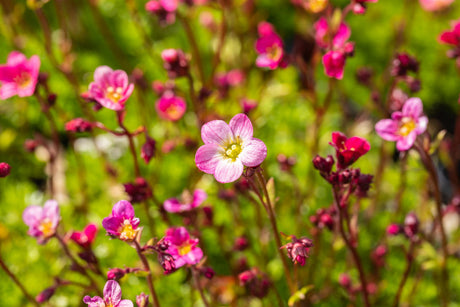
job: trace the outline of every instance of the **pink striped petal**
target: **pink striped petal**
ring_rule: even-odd
[[[221,183],[227,183],[235,181],[242,175],[244,166],[241,160],[237,159],[233,162],[232,159],[223,159],[217,164],[214,175],[216,180]]]
[[[240,139],[244,141],[248,140],[248,141],[252,138],[253,134],[253,127],[251,122],[247,115],[246,115],[242,113],[236,115],[229,121],[229,126],[235,137],[240,137]]]
[[[113,302],[115,306],[120,302],[121,298],[121,288],[119,284],[114,280],[109,280],[105,285],[103,291],[104,296],[104,300],[107,302]]]
[[[413,145],[416,139],[417,135],[416,131],[415,130],[405,137],[398,140],[396,144],[396,148],[400,151],[405,151],[410,149]]]
[[[376,131],[379,136],[383,139],[389,141],[395,141],[399,139],[398,130],[398,124],[397,122],[390,119],[383,119],[376,123],[375,128]]]
[[[213,120],[203,125],[201,129],[201,136],[205,144],[211,144],[216,143],[222,145],[229,142],[233,141],[233,134],[228,124],[221,120]]]
[[[409,98],[404,104],[403,108],[402,109],[402,113],[404,117],[411,117],[415,119],[416,119],[422,115],[423,109],[423,105],[421,99],[417,97],[412,97],[414,98]]]
[[[245,144],[243,149],[239,156],[244,166],[253,167],[260,165],[263,162],[267,155],[267,148],[263,141],[256,138],[252,138],[252,139],[249,143]]]
[[[207,144],[200,147],[197,151],[195,158],[195,162],[198,168],[202,171],[209,174],[214,174],[217,164],[223,159],[224,149],[217,144]]]

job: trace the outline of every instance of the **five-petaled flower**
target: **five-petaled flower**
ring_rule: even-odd
[[[201,131],[201,136],[205,145],[201,146],[198,150],[195,157],[195,162],[198,168],[202,171],[209,174],[213,174],[217,181],[223,183],[228,183],[237,180],[243,173],[244,166],[251,167],[259,166],[264,160],[267,154],[267,149],[265,144],[260,140],[253,137],[253,127],[249,118],[244,114],[241,113],[234,116],[227,125],[223,120],[214,120],[203,125]]]
[[[112,212],[110,216],[103,219],[102,224],[106,230],[108,235],[118,238],[124,241],[131,241],[135,239],[139,229],[138,227],[140,220],[134,216],[134,209],[130,202],[123,200],[116,203],[113,207]]]
[[[89,86],[89,95],[101,105],[111,110],[120,111],[124,109],[126,100],[130,97],[134,89],[134,84],[130,84],[126,72],[122,70],[113,70],[107,66],[99,66],[94,73],[94,81]]]
[[[193,194],[193,198],[188,192],[183,193],[182,202],[175,198],[171,198],[166,200],[163,205],[165,210],[172,213],[178,213],[191,210],[201,205],[207,197],[207,193],[200,189],[196,189]]]
[[[410,98],[405,102],[401,111],[392,112],[391,119],[385,119],[381,120],[375,125],[375,129],[378,135],[385,140],[390,141],[397,141],[396,146],[399,151],[405,151],[410,149],[413,145],[418,135],[423,133],[426,130],[428,122],[428,118],[423,115],[423,105],[420,98]]]
[[[259,38],[256,42],[255,47],[256,50],[259,55],[256,60],[256,65],[259,67],[267,67],[271,69],[274,69],[278,67],[284,68],[287,64],[285,56],[284,47],[283,41],[276,32],[271,24],[267,22],[261,22],[258,26]]]
[[[191,238],[186,228],[182,227],[174,227],[168,229],[164,238],[164,242],[169,246],[165,252],[165,253],[171,255],[174,260],[174,268],[176,269],[183,266],[187,264],[190,265],[198,264],[202,258],[203,254],[202,250],[197,246],[200,240]]]
[[[333,146],[336,150],[337,164],[337,169],[345,169],[370,150],[370,145],[368,141],[360,137],[355,137],[347,138],[343,133],[339,132],[332,132],[332,142],[328,144]]]
[[[17,51],[12,51],[9,55],[6,64],[0,66],[0,99],[4,100],[18,94],[19,97],[25,97],[32,96],[34,93],[38,79],[40,64],[40,58],[36,55],[34,55],[28,60],[25,55]]]
[[[45,244],[49,239],[55,235],[57,226],[58,226],[60,219],[59,208],[58,203],[54,200],[49,200],[45,202],[44,207],[33,205],[29,206],[24,210],[23,215],[23,220],[25,224],[29,226],[28,234],[34,237],[36,237],[39,244]]]
[[[162,119],[173,121],[176,121],[182,118],[186,110],[186,102],[182,97],[176,96],[170,91],[168,91],[163,94],[163,96],[157,100],[156,104],[156,108],[157,112]]]
[[[121,297],[121,288],[119,284],[114,280],[108,280],[105,285],[103,291],[103,298],[96,296],[92,298],[89,296],[85,296],[82,301],[89,306],[87,307],[133,307],[132,301],[126,299],[122,300]]]

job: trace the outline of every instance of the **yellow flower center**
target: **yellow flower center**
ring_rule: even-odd
[[[278,61],[282,56],[283,50],[278,45],[274,45],[272,46],[267,48],[267,57],[272,60],[274,61]]]
[[[169,118],[173,120],[179,119],[181,115],[179,109],[176,105],[171,105],[166,109],[166,113],[167,113]]]
[[[124,220],[124,222],[122,226],[121,225],[120,238],[122,240],[133,240],[136,236],[137,232],[138,231],[133,229],[130,221],[128,220]]]
[[[416,124],[414,120],[412,118],[408,117],[404,117],[401,122],[398,132],[400,136],[406,137],[407,136],[416,128]]]
[[[240,142],[236,142],[238,143],[232,143],[229,145],[227,147],[225,151],[225,156],[228,158],[232,159],[232,161],[235,161],[236,159],[242,151],[242,146]]]
[[[19,76],[14,77],[14,81],[20,88],[24,88],[28,86],[31,83],[32,79],[29,73],[25,72],[21,72]]]
[[[309,5],[309,8],[311,12],[316,13],[320,12],[325,9],[328,3],[328,1],[326,0],[312,0]]]
[[[192,245],[191,245],[187,243],[184,244],[179,247],[178,248],[179,255],[183,256],[184,255],[188,254],[192,249]]]
[[[55,231],[54,231],[53,227],[53,223],[48,218],[46,219],[45,219],[41,222],[39,227],[38,228],[42,233],[44,237],[49,237],[53,235]]]
[[[120,100],[122,96],[121,95],[123,92],[123,88],[120,87],[114,88],[110,86],[106,89],[106,95],[105,93],[106,98],[116,103]]]

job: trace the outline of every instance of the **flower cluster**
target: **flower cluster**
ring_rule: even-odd
[[[306,264],[306,260],[309,256],[309,250],[313,245],[312,240],[305,237],[299,238],[301,239],[295,238],[297,237],[293,235],[289,237],[293,240],[280,248],[282,249],[286,249],[289,257],[295,264],[299,264],[302,266]]]
[[[415,241],[418,239],[419,225],[419,220],[415,213],[413,212],[409,212],[406,216],[404,221],[404,225],[396,224],[390,224],[387,228],[387,230],[386,230],[388,234],[394,236],[399,234],[403,234],[408,238],[411,240]]]

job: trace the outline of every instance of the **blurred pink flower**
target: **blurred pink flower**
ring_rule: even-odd
[[[87,307],[133,307],[132,301],[126,299],[121,301],[121,288],[117,281],[112,280],[108,280],[105,285],[103,291],[103,298],[96,296],[92,298],[89,296],[85,296],[82,301],[89,306]]]
[[[167,24],[171,24],[175,22],[175,14],[179,4],[179,0],[149,0],[145,5],[145,9],[149,12],[158,16],[160,23],[164,25]]]
[[[339,51],[329,51],[323,56],[322,60],[325,70],[326,75],[337,79],[342,79],[344,74],[344,68],[346,60],[346,56],[343,52]]]
[[[33,205],[29,206],[24,210],[23,215],[23,220],[25,224],[29,226],[28,234],[36,238],[39,244],[43,244],[47,242],[50,238],[54,236],[58,225],[60,220],[59,208],[58,203],[54,200],[49,200],[45,202],[44,207]]]
[[[207,193],[200,189],[194,191],[192,199],[189,194],[188,197],[183,197],[182,204],[177,198],[171,198],[165,201],[163,206],[166,211],[173,213],[177,213],[191,210],[201,205],[207,197]]]
[[[29,60],[21,53],[17,51],[12,51],[8,56],[7,63],[3,65],[0,65],[0,99],[4,100],[18,94],[19,97],[25,97],[32,96],[35,90],[38,78],[40,65],[40,58],[36,55],[31,56]]]
[[[455,46],[460,46],[460,20],[458,21],[454,21],[452,24],[452,29],[450,30],[444,31],[439,37],[440,42],[448,44]]]
[[[266,145],[260,140],[253,137],[253,127],[249,118],[244,114],[241,113],[234,116],[227,125],[223,120],[214,120],[203,125],[201,131],[201,136],[205,144],[198,149],[195,158],[195,162],[198,168],[202,171],[209,174],[213,174],[217,181],[223,183],[227,183],[235,181],[242,175],[244,166],[255,167],[261,164],[266,157],[267,153]]]
[[[390,119],[385,119],[381,120],[375,125],[375,129],[378,135],[385,140],[390,141],[397,141],[396,146],[399,151],[405,151],[410,149],[414,143],[418,135],[423,133],[426,130],[428,122],[428,118],[423,115],[423,105],[420,98],[409,98],[404,104],[402,110],[393,112]]]
[[[256,65],[259,67],[267,67],[271,69],[274,69],[279,67],[283,68],[287,65],[285,57],[285,53],[283,47],[283,42],[276,32],[271,24],[267,22],[260,22],[258,28],[260,38],[256,41],[255,48],[259,55],[256,60]]]
[[[201,249],[197,246],[200,240],[190,238],[188,231],[183,227],[174,227],[168,229],[164,238],[164,242],[168,244],[168,249],[164,252],[171,255],[174,259],[175,268],[181,267],[187,264],[190,265],[198,264],[203,257],[203,253]]]
[[[10,174],[11,168],[9,164],[5,162],[1,162],[0,165],[0,178],[2,178],[6,177]]]
[[[69,132],[88,132],[92,131],[93,127],[92,123],[84,119],[80,118],[76,118],[71,120],[65,124],[65,130]]]
[[[354,1],[354,6],[353,4],[352,9],[353,13],[358,14],[364,14],[366,11],[366,4],[367,2],[371,3],[375,3],[379,1],[377,0],[351,0]]]
[[[110,216],[103,219],[102,224],[106,230],[108,235],[118,238],[125,241],[130,241],[134,240],[138,232],[139,219],[134,216],[134,209],[130,202],[123,200],[116,203],[113,207],[112,212]]]
[[[451,5],[454,1],[455,0],[419,0],[421,6],[424,10],[429,11],[437,11],[442,10],[446,8]]]
[[[96,225],[94,224],[88,224],[81,232],[79,231],[73,231],[70,238],[72,240],[79,245],[84,248],[86,248],[90,247],[96,236],[98,230]]]
[[[339,132],[332,132],[332,142],[328,143],[333,146],[336,150],[337,164],[337,169],[345,169],[370,150],[370,145],[368,141],[363,138],[359,137],[355,137],[347,138],[343,133]]]
[[[186,110],[186,103],[184,99],[178,96],[175,96],[172,92],[168,91],[169,92],[165,92],[161,98],[157,100],[156,104],[156,108],[157,112],[162,119],[173,121],[176,121],[182,118]]]
[[[349,27],[346,23],[342,22],[336,32],[332,33],[326,18],[322,17],[314,24],[315,34],[315,39],[317,44],[322,48],[327,48],[331,42],[334,48],[341,48],[349,38],[351,34],[351,31]],[[330,40],[332,36],[332,42]]]
[[[89,95],[100,104],[105,107],[112,110],[119,111],[125,109],[125,103],[132,93],[134,88],[134,84],[129,84],[128,75],[123,70],[117,70],[113,71],[109,66],[99,66],[94,73],[94,81],[89,86]]]

